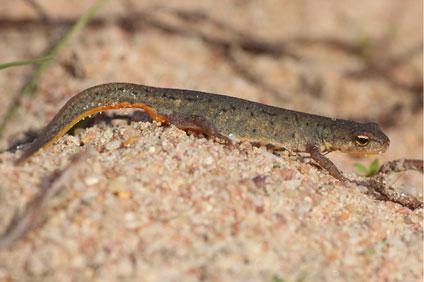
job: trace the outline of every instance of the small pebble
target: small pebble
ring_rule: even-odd
[[[209,156],[207,158],[206,156],[205,163],[207,165],[211,165],[214,161],[213,157]]]
[[[124,259],[120,259],[116,266],[116,271],[118,275],[123,276],[129,276],[132,274],[133,270],[133,265],[129,258],[122,258]]]
[[[113,132],[112,128],[107,128],[102,135],[103,138],[107,140],[112,138],[113,136]]]
[[[111,122],[112,126],[116,127],[120,126],[124,126],[128,124],[127,120],[122,118],[114,118],[116,119],[112,119]]]
[[[75,255],[70,262],[73,267],[79,268],[83,268],[86,264],[86,257],[81,254],[77,255]]]
[[[283,182],[284,186],[288,189],[295,189],[300,186],[301,181],[297,179],[295,179],[293,180],[285,181]]]
[[[125,147],[128,147],[136,143],[140,138],[139,136],[133,136],[128,138],[121,144]]]
[[[112,151],[117,149],[121,147],[122,142],[118,140],[114,140],[110,142],[109,142],[105,145],[105,149],[109,151]]]
[[[42,260],[40,256],[41,255],[33,255],[29,257],[29,258],[26,265],[29,273],[35,276],[39,276],[43,274],[43,273],[47,271],[47,269]]]
[[[125,177],[121,176],[111,181],[108,184],[108,190],[110,191],[116,196],[121,199],[126,200],[131,198],[132,196],[132,192],[130,191],[129,190],[127,182]]]
[[[99,178],[96,176],[89,176],[84,179],[84,183],[88,186],[92,186],[98,183],[99,182]]]

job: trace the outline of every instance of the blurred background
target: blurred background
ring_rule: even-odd
[[[24,132],[41,128],[72,95],[85,88],[104,82],[121,81],[165,87],[185,88],[220,93],[296,110],[360,121],[377,121],[392,140],[388,153],[378,157],[383,161],[400,158],[422,158],[423,126],[423,51],[422,1],[410,0],[338,1],[271,1],[246,0],[210,1],[151,1],[109,0],[99,9],[85,29],[79,32],[39,76],[37,87],[31,96],[18,97],[34,67],[28,66],[0,71],[0,117],[4,118],[9,108],[17,101],[21,104],[16,116],[8,122],[0,139],[0,145],[3,149]],[[92,5],[95,1],[53,0],[9,1],[1,0],[0,5],[0,62],[40,57],[56,44],[78,17]],[[353,171],[352,164],[356,162],[367,164],[374,158],[359,160],[340,154],[330,154],[331,159],[344,169]],[[422,176],[411,176],[418,187],[422,185]]]

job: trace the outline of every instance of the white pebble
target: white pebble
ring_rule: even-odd
[[[121,142],[119,140],[115,140],[110,142],[105,145],[105,149],[111,151],[111,150],[115,150],[119,148],[121,146]]]
[[[87,186],[92,186],[98,183],[99,182],[99,178],[95,176],[89,176],[85,178],[84,181]]]
[[[285,187],[288,189],[292,190],[298,188],[300,184],[300,180],[296,179],[292,180],[285,181],[283,182]]]
[[[214,160],[211,156],[207,156],[209,157],[206,157],[205,162],[206,165],[211,165],[214,161]]]

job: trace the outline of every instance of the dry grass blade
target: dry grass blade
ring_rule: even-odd
[[[377,192],[382,200],[391,201],[400,204],[405,207],[409,208],[413,210],[424,207],[424,203],[416,198],[412,196],[405,194],[397,192],[394,188],[387,184],[386,180],[386,176],[391,173],[397,173],[406,171],[411,170],[418,171],[423,173],[423,160],[409,159],[400,159],[387,162],[381,166],[378,174],[365,180],[355,181],[357,180],[351,181],[359,185],[365,186],[372,191]]]

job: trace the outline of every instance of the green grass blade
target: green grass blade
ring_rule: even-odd
[[[50,63],[60,52],[78,32],[82,30],[97,11],[107,0],[97,0],[85,13],[81,15],[78,19],[70,28],[53,48],[49,50],[47,55],[47,59],[39,63],[37,67],[34,70],[29,80],[23,87],[18,96],[14,100],[14,101],[7,111],[3,119],[0,123],[0,137],[3,135],[5,127],[10,120],[14,117],[16,113],[19,108],[19,97],[26,96],[32,96],[37,86],[37,82],[40,76]]]
[[[47,56],[43,57],[29,60],[25,60],[9,62],[0,64],[0,70],[1,70],[12,67],[19,66],[34,64],[38,64],[48,60],[52,58],[50,56]]]

